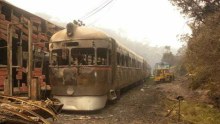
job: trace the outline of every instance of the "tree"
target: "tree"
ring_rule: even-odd
[[[164,62],[165,62],[172,66],[173,65],[175,64],[175,58],[173,54],[171,53],[173,52],[168,52],[170,53],[164,53],[161,61]]]
[[[218,0],[170,0],[170,1],[173,5],[178,7],[180,9],[181,13],[187,16],[188,17],[193,19],[193,22],[191,23],[197,23],[204,22],[204,19],[211,14],[217,11],[219,11],[220,7],[220,1]]]
[[[166,53],[169,53],[171,49],[171,47],[169,46],[165,46]]]
[[[164,49],[165,47],[165,52],[163,54],[161,61],[167,63],[172,66],[176,63],[175,57],[171,51],[170,52],[171,47],[169,46],[165,46]]]
[[[198,28],[193,30],[193,33],[191,38],[189,39],[187,47],[188,48],[186,52],[186,58],[189,65],[188,69],[191,71],[197,72],[199,77],[200,76],[209,76],[209,79],[203,79],[203,83],[207,80],[216,80],[214,79],[220,68],[218,65],[220,64],[220,59],[219,61],[220,55],[220,33],[219,35],[220,29],[220,21],[219,23],[220,17],[220,12],[216,12],[215,14],[211,15],[204,20],[205,24],[203,24],[199,27]]]
[[[192,34],[186,38],[187,42],[187,47],[185,55],[185,59],[188,72],[194,74],[194,79],[192,83],[192,88],[199,88],[197,87],[209,88],[210,92],[210,96],[216,96],[212,94],[220,94],[219,88],[220,88],[220,76],[219,78],[220,72],[220,32],[220,0],[170,0],[172,4],[178,7],[184,15],[191,19],[190,26],[191,24]],[[220,97],[220,95],[219,96],[216,97]]]

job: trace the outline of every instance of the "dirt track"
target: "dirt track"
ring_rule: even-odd
[[[168,112],[164,101],[167,99],[167,91],[164,92],[164,88],[163,85],[167,85],[167,83],[160,84],[156,84],[152,81],[149,80],[138,86],[134,88],[130,89],[123,93],[120,100],[113,104],[109,104],[103,109],[95,112],[85,113],[79,113],[73,112],[63,113],[59,115],[60,119],[56,124],[90,124],[116,124],[114,123],[121,124],[163,124],[170,123],[170,122],[174,123],[177,121],[172,119],[172,120],[165,116]]]
[[[64,113],[64,112],[59,115],[59,120],[52,123],[57,124],[178,124],[220,124],[220,110],[212,104],[208,98],[208,95],[206,90],[199,89],[195,90],[191,90],[189,87],[192,80],[188,77],[184,76],[185,77],[179,78],[172,82],[156,83],[151,80],[149,80],[133,88],[123,92],[120,100],[113,104],[107,104],[105,108],[101,110],[93,112],[72,112]],[[178,113],[179,109],[178,102],[176,99],[177,96],[183,96],[184,99],[181,103],[181,113],[180,115],[181,119],[178,123]],[[47,119],[50,121],[52,119]]]

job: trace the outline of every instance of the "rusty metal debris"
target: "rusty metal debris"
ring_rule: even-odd
[[[3,95],[0,95],[0,123],[16,123],[18,122],[23,124],[30,123],[37,123],[50,124],[50,122],[46,119],[49,118],[53,118],[51,119],[56,120],[58,119],[57,116],[58,113],[61,109],[63,105],[60,103],[56,101],[56,102],[53,101],[48,99],[45,101],[36,101],[26,100],[21,98]]]

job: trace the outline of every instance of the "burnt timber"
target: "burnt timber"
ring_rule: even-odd
[[[57,110],[58,111],[62,108],[62,104],[58,102],[56,104],[45,96],[45,91],[50,90],[50,84],[48,78],[46,78],[48,73],[47,71],[48,59],[48,46],[51,35],[60,30],[64,28],[59,26],[58,26],[44,19],[19,8],[3,0],[0,0],[0,112],[0,123],[35,123],[42,122],[46,124],[49,123],[45,118],[51,118],[56,119]],[[44,99],[48,99],[44,101],[36,101]]]
[[[48,50],[48,46],[51,35],[59,30],[63,29],[63,27],[58,26],[44,19],[19,8],[5,1],[0,0],[0,5],[0,86],[1,94],[12,96],[21,94],[25,94],[28,98],[36,100],[42,98],[41,89],[49,89],[50,87],[47,77],[47,62],[46,54]]]

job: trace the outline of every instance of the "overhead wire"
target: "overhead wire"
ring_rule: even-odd
[[[100,5],[96,8],[89,12],[84,16],[80,18],[80,20],[84,20],[92,16],[100,11],[110,4],[110,3],[114,1],[112,0],[107,0],[105,1]]]
[[[97,7],[91,11],[87,12],[85,15],[78,19],[82,19],[86,17],[97,10],[98,9],[109,1],[110,0],[106,0],[103,2]]]
[[[95,23],[99,20],[101,19],[99,18],[102,18],[107,15],[100,15],[100,16],[96,18],[96,19],[86,25],[92,26],[90,25],[94,25],[94,23]],[[111,10],[114,5],[114,3],[110,4],[112,5],[109,5],[107,9],[105,9],[105,13],[109,12]]]

